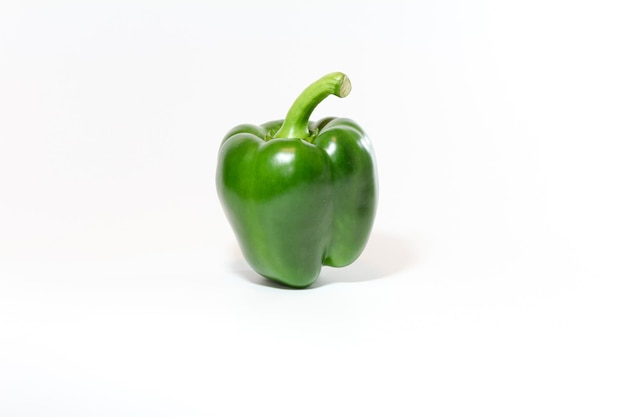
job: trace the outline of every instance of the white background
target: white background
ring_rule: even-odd
[[[615,1],[313,1],[144,2],[128,1],[3,2],[0,6],[0,415],[5,416],[469,416],[622,416],[626,414],[625,191],[626,92],[625,15]],[[357,263],[342,269],[324,269],[318,282],[308,290],[289,290],[268,284],[245,265],[217,198],[214,179],[218,147],[223,135],[234,125],[282,118],[301,89],[332,70],[349,74],[354,91],[344,99],[329,97],[313,114],[314,120],[328,115],[352,117],[368,131],[377,152],[380,187],[379,211],[369,245]]]

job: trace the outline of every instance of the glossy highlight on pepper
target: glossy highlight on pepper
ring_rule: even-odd
[[[369,138],[361,127],[351,119],[328,117],[312,123],[309,119],[315,107],[330,95],[345,97],[350,93],[351,84],[346,74],[335,72],[324,76],[305,89],[291,106],[284,120],[271,121],[260,125],[243,124],[231,129],[225,136],[220,146],[216,178],[217,191],[225,213],[234,231],[245,259],[256,272],[267,278],[295,288],[303,288],[311,285],[319,276],[322,266],[343,267],[355,261],[365,248],[375,217],[378,190],[375,157]]]

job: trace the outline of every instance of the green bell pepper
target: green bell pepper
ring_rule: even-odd
[[[234,231],[245,259],[256,272],[265,277],[291,287],[303,288],[312,284],[320,274],[322,265],[341,267],[352,263],[359,257],[365,247],[373,225],[377,201],[377,177],[375,160],[371,144],[363,129],[348,118],[325,118],[315,122],[308,121],[314,108],[330,94],[340,97],[348,95],[351,89],[350,81],[345,74],[337,72],[326,75],[305,89],[290,108],[284,120],[272,121],[258,126],[246,124],[235,127],[227,133],[220,146],[216,178],[217,191],[227,217]]]

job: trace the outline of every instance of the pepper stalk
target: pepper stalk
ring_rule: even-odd
[[[309,119],[315,107],[331,94],[341,98],[345,97],[351,92],[351,84],[349,78],[344,74],[340,72],[334,72],[324,76],[307,87],[297,98],[289,110],[282,125],[273,137],[276,138],[293,138],[308,139],[312,135],[308,128]]]

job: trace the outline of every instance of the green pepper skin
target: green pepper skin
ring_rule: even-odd
[[[285,120],[273,121],[260,126],[240,125],[228,132],[220,147],[216,179],[217,190],[226,215],[236,235],[244,257],[253,269],[261,275],[291,287],[304,288],[316,281],[323,265],[342,267],[354,262],[365,248],[374,221],[377,201],[377,182],[375,158],[370,141],[364,131],[353,120],[342,118],[326,118],[314,123],[307,122],[309,138],[274,138]]]

